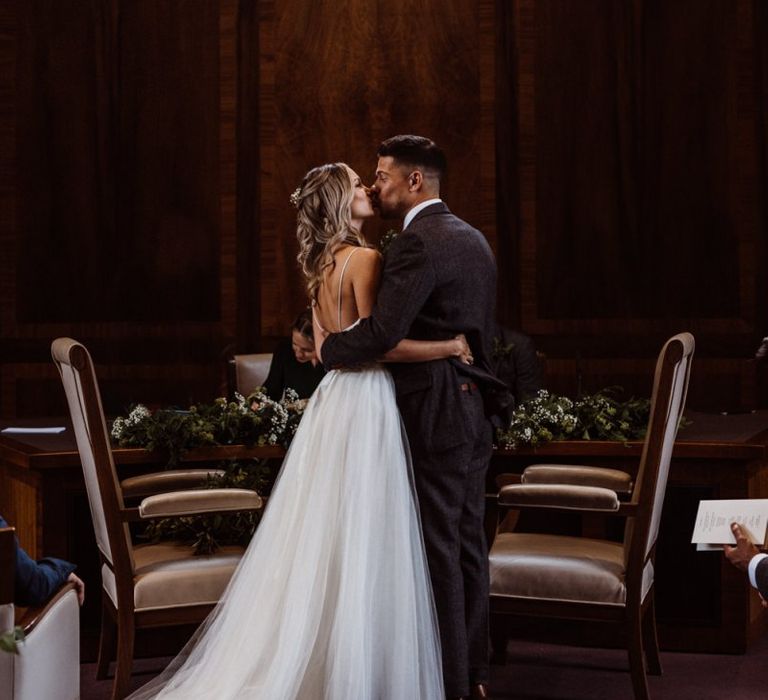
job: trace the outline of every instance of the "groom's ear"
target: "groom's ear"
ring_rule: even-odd
[[[408,178],[409,191],[419,191],[423,183],[423,175],[420,171],[416,170],[416,171],[411,172]]]

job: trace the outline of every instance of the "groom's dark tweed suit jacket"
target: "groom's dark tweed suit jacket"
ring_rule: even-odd
[[[454,359],[420,363],[393,363],[388,366],[394,378],[399,405],[405,422],[412,452],[443,450],[467,441],[468,434],[459,396],[461,382],[474,381],[483,389],[505,387],[493,374],[490,353],[495,320],[496,268],[492,251],[482,234],[451,213],[445,203],[436,203],[419,212],[405,231],[394,239],[385,256],[381,288],[372,314],[350,331],[329,336],[321,349],[326,369],[336,366],[349,366],[377,359],[403,339],[445,340],[464,332],[473,353],[474,366],[467,366]],[[409,394],[419,394],[418,398],[404,400]]]
[[[397,399],[409,440],[443,648],[443,662],[447,696],[468,694],[468,683],[487,681],[487,553],[482,527],[485,470],[491,453],[491,432],[477,388],[484,392],[506,387],[492,375],[490,352],[495,319],[496,267],[492,251],[481,233],[452,214],[443,202],[432,204],[417,214],[406,230],[394,239],[385,255],[382,283],[372,315],[347,332],[329,335],[321,351],[326,368],[353,365],[377,359],[404,338],[437,340],[465,333],[474,357],[474,366],[467,366],[454,359],[389,365],[395,383]]]

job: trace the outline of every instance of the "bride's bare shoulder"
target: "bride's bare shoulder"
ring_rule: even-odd
[[[341,269],[349,261],[346,266],[347,270],[347,275],[355,275],[379,268],[381,264],[381,254],[377,249],[373,248],[354,246],[349,245],[339,249],[334,255],[334,269]]]
[[[348,257],[354,253],[354,255],[351,262],[357,259],[367,259],[373,257],[381,257],[381,255],[376,248],[356,245],[343,245],[335,251],[333,256],[336,263],[343,263]]]
[[[380,265],[382,258],[381,253],[376,249],[374,248],[360,247],[350,261],[350,265],[354,264],[358,267],[371,267]]]

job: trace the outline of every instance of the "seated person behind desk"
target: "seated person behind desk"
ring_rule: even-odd
[[[74,574],[75,565],[60,559],[52,558],[45,558],[36,562],[19,546],[17,538],[14,538],[16,554],[15,560],[14,602],[18,606],[39,606],[46,602],[64,583],[71,582],[75,584],[79,602],[81,606],[84,599],[84,582]],[[8,523],[0,515],[0,529],[9,527]]]
[[[296,318],[291,328],[291,338],[281,341],[274,352],[268,375],[264,383],[265,392],[272,399],[278,401],[282,398],[285,389],[290,388],[296,391],[300,399],[306,399],[310,397],[324,376],[325,372],[315,353],[311,311],[307,309]]]
[[[514,401],[505,411],[504,419],[508,425],[514,408],[526,399],[535,397],[541,386],[541,371],[535,347],[531,338],[525,334],[497,325],[493,341],[492,359],[494,372],[497,377],[506,383],[513,395]]]

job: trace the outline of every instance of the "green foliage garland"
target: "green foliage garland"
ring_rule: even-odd
[[[152,412],[140,403],[125,417],[118,417],[113,423],[111,435],[120,447],[143,447],[148,450],[165,452],[168,456],[168,466],[175,466],[186,450],[205,446],[239,444],[262,446],[267,445],[288,445],[294,434],[306,403],[299,400],[295,391],[287,389],[283,400],[276,402],[267,396],[261,387],[246,397],[236,393],[233,401],[218,397],[212,404],[193,405],[187,410],[163,409]]]
[[[167,454],[169,468],[177,465],[186,450],[206,446],[241,444],[254,446],[277,445],[288,446],[297,428],[307,402],[299,400],[295,391],[288,389],[280,402],[273,401],[259,388],[246,397],[236,393],[233,401],[218,397],[212,404],[193,405],[188,410],[162,409],[152,412],[141,404],[133,408],[126,417],[119,417],[114,421],[111,432],[112,437],[120,447],[142,447],[150,451],[160,451]],[[140,536],[154,541],[175,540],[189,543],[197,554],[208,554],[225,545],[247,545],[258,523],[261,512],[245,512],[159,519],[149,523]],[[226,473],[209,477],[203,488],[242,488],[255,490],[263,499],[269,495],[279,467],[262,460],[224,462],[218,467]]]
[[[610,387],[591,395],[587,395],[575,401],[567,397],[540,390],[536,396],[522,403],[514,410],[510,427],[496,431],[499,445],[507,449],[514,449],[521,446],[534,446],[557,440],[608,440],[625,441],[642,439],[645,434],[650,411],[650,402],[646,399],[631,398],[623,402],[616,399],[619,387]]]

